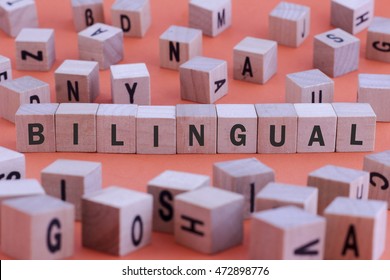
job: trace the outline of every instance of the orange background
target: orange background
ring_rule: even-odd
[[[329,164],[358,169],[362,169],[363,159],[367,153],[325,153],[266,155],[262,154],[175,155],[131,155],[87,153],[26,153],[27,177],[40,179],[40,171],[55,160],[60,158],[96,161],[103,162],[103,186],[117,185],[146,192],[147,182],[163,171],[168,169],[198,173],[212,176],[212,166],[214,162],[251,157],[255,157],[275,170],[277,182],[306,185],[307,173],[324,165]],[[233,18],[231,27],[216,38],[203,37],[203,52],[205,56],[226,60],[228,64],[229,86],[229,94],[216,103],[284,103],[286,74],[312,69],[313,36],[334,28],[330,24],[330,1],[295,0],[293,2],[311,6],[311,28],[310,35],[299,48],[278,47],[278,72],[265,86],[232,80],[232,48],[246,36],[268,38],[268,15],[280,0],[233,0]],[[188,26],[188,0],[151,0],[152,25],[144,38],[124,38],[124,60],[120,63],[146,63],[151,77],[152,105],[173,105],[187,102],[180,100],[178,72],[159,68],[159,36],[171,25]],[[40,27],[55,29],[57,59],[50,72],[13,71],[14,78],[30,75],[50,84],[52,101],[55,102],[54,76],[53,71],[66,59],[78,59],[77,38],[72,19],[71,1],[36,0]],[[245,221],[245,238],[242,245],[211,256],[201,254],[176,244],[172,235],[153,232],[151,245],[123,257],[129,259],[248,259],[248,252],[250,223]],[[357,97],[357,73],[377,73],[390,74],[390,64],[365,60],[365,50],[367,30],[355,35],[361,40],[360,63],[359,70],[335,79],[335,102],[355,102]],[[75,250],[74,259],[110,259],[115,257],[81,247],[81,226],[77,221],[75,235]],[[0,118],[0,146],[15,149],[16,145],[14,124]],[[390,149],[390,123],[377,123],[376,152]],[[101,92],[96,103],[111,103],[109,70],[100,71],[100,84]],[[15,69],[15,50],[14,39],[0,31],[0,54],[11,58]],[[375,0],[375,16],[390,17],[389,4],[387,0]],[[390,259],[390,213],[388,213],[388,227],[386,249],[382,259]],[[113,0],[104,0],[106,24],[111,24],[110,10]],[[0,253],[1,259],[8,258]]]

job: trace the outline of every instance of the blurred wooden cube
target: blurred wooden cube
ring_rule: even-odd
[[[5,81],[8,80],[12,80],[12,71],[11,60],[7,57],[0,55],[0,83]]]
[[[278,57],[277,44],[275,41],[261,39],[250,37],[246,37],[235,46],[233,50],[233,75],[234,79],[239,80],[260,84],[264,84],[277,72],[277,61]]]
[[[238,194],[212,187],[203,187],[196,190],[177,195],[174,200],[174,207],[175,211],[174,218],[174,234],[176,242],[187,247],[205,254],[214,254],[241,244],[243,240],[243,213],[244,201],[243,196]]]
[[[341,196],[359,199],[368,199],[369,187],[369,178],[370,176],[368,172],[354,169],[330,165],[326,165],[309,173],[307,183],[308,186],[312,186],[318,188],[318,214],[322,215],[325,209],[336,197]]]
[[[73,20],[74,26],[77,32],[79,32],[92,25],[99,22],[104,22],[104,13],[103,0],[72,0],[71,3],[72,4]]]
[[[356,37],[338,28],[337,29],[331,30],[315,36],[314,39],[314,53],[313,64],[314,68],[317,68],[329,76],[334,77],[338,77],[358,69],[359,63],[360,40]]]
[[[21,179],[25,178],[26,172],[26,166],[25,155],[7,148],[0,146],[0,181],[7,180],[14,180]]]
[[[366,45],[366,58],[379,61],[390,63],[390,18],[378,17],[374,17],[372,22],[368,29]]]
[[[296,47],[300,46],[310,33],[310,7],[293,3],[285,2],[280,2],[271,12],[268,17],[269,25],[269,33],[270,39],[278,42],[279,44],[291,47]]]
[[[249,254],[249,259],[268,260],[287,260],[291,259],[300,260],[319,260],[324,258],[326,222],[324,218],[307,212],[295,206],[286,206],[278,208],[254,213],[251,219],[251,228]]]
[[[151,240],[152,226],[152,196],[148,194],[119,187],[112,186],[83,197],[82,202],[82,245],[88,248],[114,255],[123,256],[141,248],[149,244]]]
[[[47,195],[38,195],[35,196],[11,199],[3,202],[1,206],[1,244],[3,252],[13,258],[20,259],[39,259],[43,260],[56,259],[63,259],[71,257],[74,251],[74,206],[68,203]]]
[[[324,216],[327,222],[325,254],[325,259],[342,260],[340,259],[356,260],[379,259],[385,250],[386,238],[387,208],[387,203],[382,201],[370,200],[359,200],[342,197],[338,197],[325,209]]]

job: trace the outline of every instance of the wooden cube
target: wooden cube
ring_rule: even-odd
[[[204,0],[189,0],[189,26],[197,29],[201,29],[204,35],[214,37],[218,35],[232,25],[232,7],[231,0],[216,0],[212,1]]]
[[[81,220],[82,216],[81,201],[82,196],[88,194],[98,191],[102,189],[102,168],[101,163],[97,162],[76,160],[70,160],[60,159],[55,161],[41,171],[41,182],[47,194],[58,198],[64,201],[67,201],[75,205],[75,216],[76,220]]]
[[[147,105],[151,105],[150,79],[150,75],[146,66],[144,63],[136,63],[134,64],[130,64],[114,65],[110,67],[111,79],[111,88],[112,102],[116,104],[130,104]]]
[[[324,218],[307,212],[295,206],[285,206],[278,208],[254,213],[251,220],[251,227],[249,256],[251,259],[268,260],[286,260],[291,259],[300,260],[313,259],[315,260],[324,259],[326,222]]]
[[[59,105],[55,116],[56,136],[56,150],[59,152],[96,152],[97,148],[96,141],[96,115],[99,105],[90,103],[63,103]]]
[[[100,104],[98,109],[96,118],[97,126],[97,152],[102,153],[136,153],[136,145],[135,141],[136,137],[135,133],[136,131],[136,117],[138,108],[136,105],[126,104]]]
[[[313,67],[317,68],[329,76],[336,77],[349,73],[358,69],[359,63],[359,58],[360,40],[356,37],[338,28],[337,29],[331,30],[315,36],[314,38]]]
[[[376,116],[370,104],[366,103],[333,103],[332,105],[337,116],[337,127],[336,148],[336,152],[365,152],[374,150],[376,126]]]
[[[258,117],[258,128],[257,151],[259,153],[296,153],[297,149],[296,147],[297,137],[297,125],[298,119],[294,104],[256,104],[255,107]]]
[[[79,60],[86,60],[97,61],[101,70],[107,69],[112,65],[117,63],[123,59],[124,52],[123,45],[123,33],[122,29],[112,26],[100,23],[97,23],[78,33],[78,38]]]
[[[55,114],[59,104],[57,103],[45,103],[43,104],[25,104],[20,106],[15,116],[16,134],[16,147],[19,152],[56,152],[55,122]]]
[[[331,0],[331,25],[342,29],[352,34],[355,34],[363,30],[369,26],[373,18],[374,14],[374,0],[356,0],[352,1],[348,0]]]
[[[151,24],[152,18],[151,20],[150,1],[148,0],[136,0],[130,1],[116,0],[111,7],[111,13],[112,25],[121,28],[125,36],[132,37],[144,37]]]
[[[390,210],[390,183],[390,149],[382,152],[370,154],[364,157],[363,170],[364,170],[370,173],[370,181],[368,197],[369,199],[382,200],[387,202]]]
[[[307,183],[308,186],[312,186],[317,188],[319,192],[318,195],[318,212],[321,216],[325,209],[336,197],[341,196],[359,199],[367,199],[369,190],[369,178],[370,176],[368,172],[359,170],[342,167],[331,165],[327,165],[309,173]]]
[[[255,198],[258,192],[262,190],[268,183],[275,181],[275,171],[255,158],[247,158],[244,159],[225,161],[214,163],[213,168],[213,185],[218,188],[224,189],[244,195],[245,203],[243,211],[244,211],[244,218],[250,218],[251,213],[255,212]]]
[[[368,29],[366,45],[366,58],[379,61],[390,63],[390,18],[374,17],[372,22]]]
[[[290,74],[286,75],[286,103],[329,103],[333,102],[334,94],[334,83],[332,79],[331,79],[318,69],[314,69]]]
[[[24,28],[18,35],[15,40],[16,50],[16,70],[41,71],[49,71],[51,68],[56,58],[55,47],[55,42],[54,29],[34,28]]]
[[[176,110],[175,106],[139,106],[138,109],[136,123],[136,152],[140,154],[176,154]]]
[[[174,202],[175,211],[174,218],[174,231],[175,241],[180,244],[205,254],[214,254],[241,244],[243,240],[243,214],[244,200],[242,195],[219,189],[212,187],[204,187],[190,192],[186,192],[176,196]]]
[[[256,153],[257,149],[257,114],[253,104],[218,104],[216,106],[218,121],[217,144],[217,153]]]
[[[160,67],[176,70],[178,70],[180,65],[189,60],[197,56],[202,56],[202,30],[172,25],[160,36],[159,41],[160,63]]]
[[[325,103],[320,104],[318,103],[312,104],[302,103],[300,104],[294,104],[298,117],[298,127],[297,148],[297,152],[334,152],[335,150],[336,137],[337,117],[331,104]]]
[[[82,204],[83,213],[82,226],[82,245],[87,248],[115,255],[122,256],[139,249],[149,244],[151,240],[152,224],[152,215],[153,199],[151,195],[144,193],[114,186],[113,186],[83,197]]]
[[[292,205],[301,208],[309,213],[313,214],[317,214],[318,196],[318,189],[314,187],[305,187],[296,185],[277,183],[271,182],[266,185],[256,196],[255,205],[255,211],[257,212],[275,208],[279,207]]]
[[[25,178],[26,172],[26,168],[25,155],[21,153],[0,146],[0,181],[5,180],[14,180],[21,179]]]
[[[8,80],[12,80],[12,71],[11,60],[7,57],[0,55],[0,83],[5,81]]]
[[[72,0],[71,3],[72,3],[73,19],[74,26],[77,32],[81,31],[97,22],[104,22],[104,13],[103,0]]]
[[[62,259],[72,257],[74,250],[74,206],[68,203],[46,195],[39,195],[28,197],[18,198],[4,201],[1,206],[1,244],[3,252],[13,258],[20,259],[39,259],[43,260],[54,259]]]
[[[264,84],[277,72],[277,44],[275,41],[260,39],[252,37],[246,37],[237,44],[233,49],[233,75],[234,79],[239,80],[260,84]]]
[[[56,99],[58,103],[66,103],[70,102],[74,103],[78,102],[83,103],[91,103],[99,96],[99,66],[97,62],[76,60],[65,60],[54,72],[55,79]]]
[[[0,14],[2,18],[0,21],[0,28],[7,34],[12,37],[16,37],[23,28],[30,27],[38,27],[38,21],[37,10],[36,5],[34,0],[15,0],[11,1],[0,1]]]
[[[390,112],[386,105],[390,100],[390,74],[358,74],[358,102],[363,103],[369,103],[374,111],[376,115],[376,120],[379,122],[390,122]]]
[[[324,214],[327,224],[326,235],[325,258],[338,260],[343,259],[356,260],[379,259],[385,250],[386,238],[387,202],[372,200],[359,200],[342,197],[338,197],[327,207]]]
[[[212,154],[216,154],[217,142],[217,119],[216,108],[214,104],[178,104],[176,107],[177,129],[177,153],[182,154],[191,153]]]
[[[18,109],[22,104],[43,103],[50,103],[50,87],[47,83],[29,76],[24,76],[19,78],[5,81],[0,84],[0,110],[2,113],[3,118],[11,122],[15,123],[15,115]]]
[[[214,103],[228,93],[227,61],[222,60],[198,56],[182,64],[179,69],[180,75],[180,90],[182,99],[196,102],[209,104]]]
[[[181,193],[192,191],[202,187],[206,187],[210,186],[210,177],[203,175],[185,172],[168,170],[163,172],[148,182],[147,187],[147,192],[153,196],[153,230],[169,233],[174,233],[174,215],[175,211],[174,206],[174,198]]]

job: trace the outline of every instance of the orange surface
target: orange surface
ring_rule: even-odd
[[[59,158],[99,161],[103,163],[103,186],[117,185],[145,192],[147,182],[166,169],[170,169],[212,175],[212,166],[214,162],[251,157],[255,157],[275,170],[277,181],[288,183],[306,185],[307,173],[326,164],[332,164],[361,170],[365,153],[288,154],[276,155],[252,154],[182,155],[136,155],[68,153],[26,153],[27,169],[27,177],[40,179],[40,170]],[[233,26],[215,38],[203,37],[203,55],[228,61],[229,87],[229,94],[216,103],[284,103],[285,74],[312,69],[313,36],[334,28],[330,24],[330,1],[294,0],[293,2],[311,6],[311,29],[309,38],[298,48],[278,47],[278,73],[265,85],[258,85],[232,80],[232,48],[246,36],[268,38],[268,14],[279,1],[275,0],[233,0]],[[143,39],[125,38],[125,57],[122,63],[130,63],[145,62],[151,74],[152,105],[173,105],[185,102],[180,99],[178,72],[159,68],[159,36],[171,25],[187,26],[188,18],[188,1],[180,0],[151,0],[152,18],[152,26]],[[70,1],[37,0],[40,27],[55,28],[57,60],[49,73],[13,71],[14,78],[29,75],[50,83],[53,102],[55,101],[54,70],[66,59],[78,59],[77,34],[74,30]],[[175,244],[173,236],[159,233],[153,233],[151,245],[124,257],[130,259],[248,259],[249,222],[245,221],[245,239],[242,245],[212,256],[204,255]],[[335,101],[356,102],[357,80],[358,73],[379,73],[390,74],[390,64],[365,60],[366,30],[356,35],[361,39],[360,65],[359,70],[335,79]],[[81,225],[76,222],[74,259],[107,259],[115,257],[82,248],[81,243]],[[0,146],[16,149],[15,128],[13,124],[0,119]],[[390,149],[390,123],[377,123],[376,152]],[[100,71],[101,93],[96,103],[111,103],[109,70]],[[10,57],[15,68],[14,40],[0,31],[0,54]],[[387,0],[375,0],[375,16],[390,17],[390,12]],[[390,259],[390,214],[389,212],[386,250],[382,259]],[[111,24],[110,11],[113,0],[105,0],[105,9],[106,23]],[[8,258],[0,253],[1,259]]]

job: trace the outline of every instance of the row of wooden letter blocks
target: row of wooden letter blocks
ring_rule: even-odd
[[[179,104],[175,106],[140,106],[128,104],[61,103],[63,104],[48,103],[46,104],[26,104],[21,106],[16,114],[17,150],[23,152],[90,152],[158,154],[193,153],[271,153],[372,151],[374,149],[376,125],[376,116],[370,105],[365,103],[281,104]]]
[[[389,151],[366,156],[363,171],[328,165],[313,171],[308,176],[308,187],[276,183],[274,170],[254,158],[219,162],[213,165],[213,188],[209,176],[175,171],[166,171],[149,181],[147,187],[148,194],[114,186],[102,189],[101,163],[69,160],[57,160],[42,170],[41,177],[42,187],[37,181],[24,179],[0,182],[1,218],[1,242],[3,251],[15,258],[65,258],[73,254],[73,219],[82,221],[82,240],[83,246],[115,255],[125,255],[150,243],[152,230],[173,234],[178,243],[203,253],[214,254],[240,244],[243,239],[243,220],[250,217],[252,225],[250,239],[250,257],[257,259],[378,259],[383,252],[386,238],[386,217],[390,190],[379,186],[378,178],[388,185],[390,175]],[[22,172],[23,163],[12,162],[22,154],[1,148],[0,158],[9,157],[8,161],[1,162],[13,167],[13,172]]]

